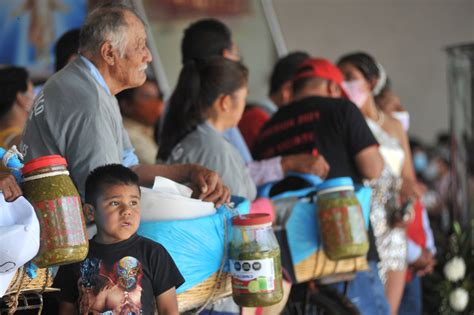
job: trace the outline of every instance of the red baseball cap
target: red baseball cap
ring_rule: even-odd
[[[292,81],[302,78],[322,78],[328,80],[333,81],[338,84],[344,97],[347,97],[343,86],[344,78],[342,73],[339,68],[329,61],[329,60],[321,58],[312,58],[305,60],[301,65],[300,63],[299,69]]]

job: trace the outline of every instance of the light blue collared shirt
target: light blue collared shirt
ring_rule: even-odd
[[[90,60],[83,56],[80,56],[81,60],[86,64],[90,71],[90,72],[92,75],[102,87],[106,90],[109,95],[111,95],[111,94],[110,90],[105,81],[103,77],[97,68]]]

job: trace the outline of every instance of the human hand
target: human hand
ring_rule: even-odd
[[[11,202],[15,200],[20,196],[22,195],[22,191],[20,187],[18,185],[16,181],[14,176],[10,174],[7,175],[7,176],[0,178],[0,190],[3,194],[6,202]]]
[[[310,154],[295,154],[293,155],[289,155],[282,157],[281,163],[284,173],[291,171],[303,173],[309,173],[314,174],[318,176],[322,179],[326,178],[330,170],[330,166],[322,155],[315,156]]]
[[[420,198],[423,196],[427,189],[426,186],[418,182],[414,179],[403,179],[402,185],[400,191],[402,202],[406,202],[412,200]]]
[[[212,202],[218,207],[225,203],[230,202],[230,192],[228,188],[223,184],[221,179],[217,173],[201,166],[197,165],[191,165],[190,175],[190,179],[193,190],[193,198],[201,199],[204,201]]]
[[[425,275],[430,274],[432,273],[436,264],[436,259],[435,261],[433,254],[428,250],[423,248],[422,253],[418,259],[412,264],[409,266],[415,271],[417,275],[421,277]]]

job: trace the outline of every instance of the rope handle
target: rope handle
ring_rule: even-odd
[[[220,284],[222,280],[222,276],[225,263],[227,259],[228,243],[228,227],[227,218],[228,217],[224,216],[224,251],[219,269],[216,278],[216,282],[210,294],[203,305],[195,312],[192,314],[198,314],[202,312],[209,304],[214,302],[215,295],[218,289],[220,289]],[[233,209],[233,205],[232,203],[228,205],[226,204],[224,205],[230,213],[234,213],[236,209]]]

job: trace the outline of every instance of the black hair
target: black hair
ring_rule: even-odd
[[[109,164],[107,165],[101,166],[91,171],[86,180],[85,189],[85,202],[94,206],[96,206],[96,201],[106,188],[117,185],[127,185],[136,186],[140,192],[138,175],[129,168],[119,164]]]
[[[224,24],[218,20],[214,19],[203,19],[191,24],[184,32],[184,36],[181,44],[182,62],[184,64],[189,61],[194,60],[202,60],[214,56],[222,56],[225,49],[231,49],[232,45],[232,38],[230,29]]]
[[[284,83],[292,79],[299,68],[300,64],[301,64],[307,59],[311,57],[308,53],[300,51],[296,51],[288,54],[284,57],[280,58],[274,67],[272,73],[270,81],[270,89],[269,93],[270,95],[278,91]]]
[[[67,64],[70,57],[78,53],[79,45],[79,39],[80,29],[72,29],[61,36],[57,42],[55,48],[55,70],[56,72],[62,69]]]
[[[357,68],[363,75],[365,79],[369,82],[374,79],[378,79],[380,76],[380,72],[377,63],[374,58],[370,55],[364,52],[356,52],[345,55],[338,60],[337,65],[340,66],[345,63],[351,64]]]
[[[160,140],[160,145],[158,153],[158,159],[165,161],[169,156],[174,146],[206,119],[205,115],[207,111],[221,94],[230,95],[247,84],[248,76],[248,70],[242,63],[230,60],[223,57],[213,57],[206,60],[196,62],[192,61],[186,63],[181,71],[176,88],[171,97],[168,106],[168,112],[165,118]]]
[[[6,115],[12,108],[14,104],[18,92],[26,92],[28,88],[29,75],[26,69],[22,67],[10,66],[4,68],[0,68],[0,118]]]

